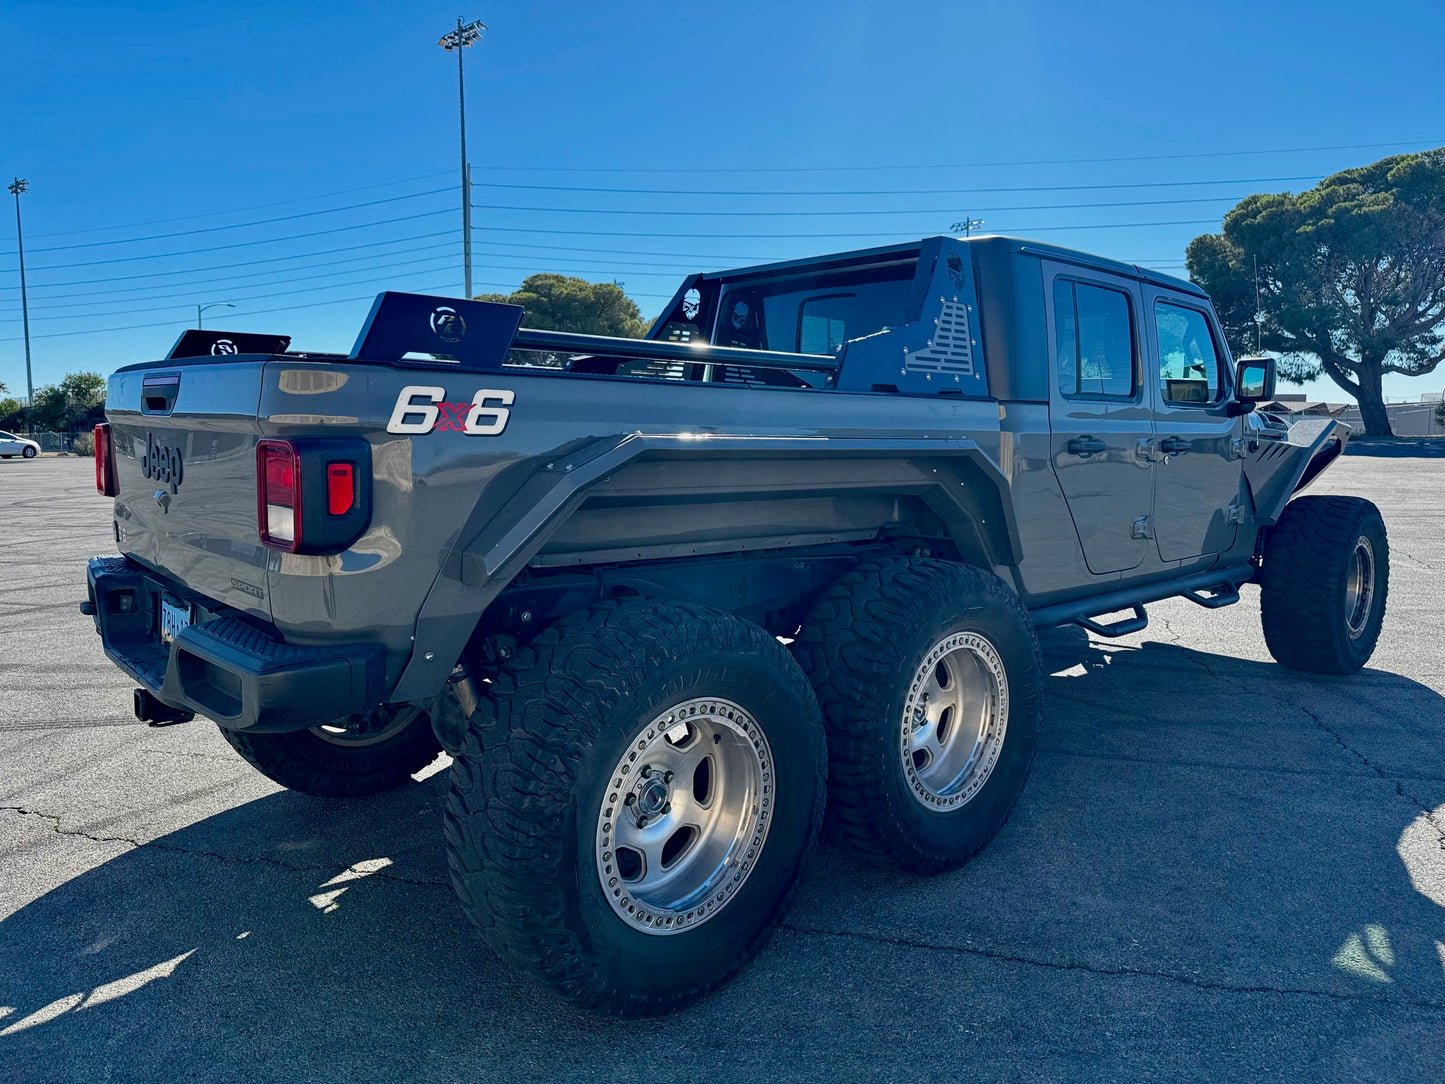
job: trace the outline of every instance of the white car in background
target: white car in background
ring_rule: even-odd
[[[32,458],[38,455],[41,450],[40,445],[35,441],[4,431],[0,431],[0,458],[10,458],[17,455],[27,458]]]

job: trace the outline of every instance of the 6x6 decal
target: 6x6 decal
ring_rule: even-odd
[[[386,428],[390,434],[422,434],[438,431],[451,431],[474,435],[500,435],[509,421],[509,408],[514,402],[514,392],[506,389],[482,389],[477,391],[470,402],[447,402],[444,388],[437,386],[405,386],[400,392]]]

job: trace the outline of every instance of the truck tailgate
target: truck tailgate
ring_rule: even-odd
[[[107,417],[112,427],[118,491],[115,505],[116,541],[121,551],[173,576],[196,591],[231,606],[270,619],[265,589],[267,554],[257,532],[255,445],[259,430],[257,411],[266,357],[239,357],[225,361],[164,362],[117,372],[108,383]]]

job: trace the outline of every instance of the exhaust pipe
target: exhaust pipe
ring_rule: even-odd
[[[146,689],[138,688],[133,691],[134,712],[137,719],[156,727],[188,722],[194,718],[193,712],[175,708],[157,699]]]

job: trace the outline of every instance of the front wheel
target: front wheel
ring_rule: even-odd
[[[1384,523],[1376,506],[1366,499],[1334,496],[1306,496],[1291,501],[1266,537],[1260,576],[1262,625],[1267,646],[1274,659],[1293,670],[1344,675],[1360,669],[1372,655],[1382,628],[1388,589],[1389,553]]]
[[[1027,780],[1040,726],[1042,670],[1036,633],[1018,597],[997,577],[980,569],[935,560],[895,559],[857,566],[823,594],[807,618],[793,648],[816,689],[825,715],[830,758],[829,808],[832,826],[864,857],[916,873],[936,873],[958,867],[982,849],[1005,824]]]
[[[662,1011],[686,1002],[720,983],[762,949],[792,895],[822,819],[826,757],[817,700],[785,648],[761,628],[724,613],[687,603],[608,603],[563,619],[518,651],[488,689],[453,768],[445,825],[452,879],[465,910],[497,953],[573,1002],[625,1017]]]
[[[294,732],[255,734],[220,729],[227,742],[256,769],[286,788],[321,797],[355,797],[394,789],[433,761],[441,750],[426,712],[412,705],[396,705],[381,709],[366,719],[351,720],[347,726],[324,725]]]
[[[26,446],[21,454],[25,458],[33,458],[38,454],[35,448],[30,446]]]

